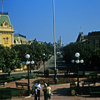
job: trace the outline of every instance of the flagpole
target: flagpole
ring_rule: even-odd
[[[2,15],[3,13],[3,0],[2,1]]]
[[[2,5],[2,15],[3,13],[3,3]]]
[[[55,21],[54,8],[54,0],[53,1],[53,27],[54,39],[54,57],[55,67],[55,71],[56,69],[56,51],[55,38]]]

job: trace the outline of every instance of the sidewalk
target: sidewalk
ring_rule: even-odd
[[[84,96],[86,97],[78,96],[71,96],[70,93],[70,84],[68,83],[69,84],[65,84],[51,85],[51,86],[53,94],[53,97],[52,95],[51,100],[63,100],[61,99],[66,100],[100,100],[100,98],[96,97],[92,98],[90,97],[88,97]],[[30,96],[32,97],[20,98],[12,98],[12,100],[34,100],[34,96]],[[5,87],[9,87],[16,88],[15,81],[13,82],[7,83],[6,82]],[[44,95],[42,94],[44,94],[41,88],[40,95],[40,100],[44,100]],[[33,84],[32,82],[37,79],[30,79],[30,90]],[[27,83],[29,81],[26,79],[24,80],[19,80],[16,82],[23,82]],[[100,85],[100,83],[96,83],[96,87],[98,85]],[[80,78],[81,81],[83,78]],[[1,84],[0,87],[3,87]],[[43,88],[43,85],[40,86]],[[81,87],[81,82],[80,85]]]

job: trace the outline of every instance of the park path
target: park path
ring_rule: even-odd
[[[60,84],[56,85],[51,85],[52,90],[53,94],[53,95],[51,100],[63,100],[61,99],[66,100],[100,100],[100,98],[94,97],[95,98],[87,97],[75,96],[71,96],[70,93],[70,84]],[[34,100],[34,96],[32,95],[31,97],[21,98],[12,98],[12,100]],[[9,87],[16,88],[15,81],[13,82],[7,83],[6,82],[5,87]],[[44,100],[44,97],[42,89],[41,88],[40,95],[41,93],[40,98],[40,100]],[[30,79],[30,90],[33,84],[34,80],[37,80],[35,79]],[[27,79],[22,80],[16,81],[19,82],[23,82],[27,83]],[[100,85],[100,83],[96,83],[96,86]],[[81,81],[83,78],[80,78]],[[0,87],[3,87],[1,84]],[[43,88],[43,85],[40,86]],[[80,85],[81,87],[81,82]]]

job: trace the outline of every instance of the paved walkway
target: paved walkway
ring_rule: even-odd
[[[96,97],[95,98],[93,97],[94,98],[88,97],[75,96],[71,96],[70,93],[70,84],[60,84],[58,85],[51,85],[52,90],[53,94],[52,98],[50,99],[53,100],[63,100],[61,99],[66,100],[100,100],[100,98]],[[32,95],[31,97],[25,98],[12,98],[12,100],[34,100],[34,96]],[[15,81],[13,82],[7,83],[6,82],[5,87],[9,87],[16,88]],[[40,100],[44,100],[44,97],[42,89],[41,88],[40,95],[41,93],[40,98]],[[30,79],[30,89],[32,87],[33,83],[31,82],[35,82],[33,81],[37,79]],[[16,82],[25,82],[29,81],[26,79],[24,80],[20,80]],[[96,86],[100,85],[100,83],[96,83]],[[83,78],[80,78],[81,81]],[[1,84],[0,87],[3,87]],[[42,87],[43,89],[43,85],[41,85]],[[81,87],[81,82],[80,85]]]

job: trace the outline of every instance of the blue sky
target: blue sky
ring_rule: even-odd
[[[13,26],[15,31],[17,31],[14,33],[19,33],[26,36],[27,41],[28,40],[36,38],[37,40],[38,41],[49,42],[53,43],[54,39],[53,34],[53,7],[52,2],[53,0],[4,0],[3,9],[4,12],[8,12],[11,23]],[[100,29],[100,0],[54,0],[55,5],[55,40],[57,41],[61,35],[62,39],[62,43],[63,41],[65,45],[70,43],[71,42],[75,42],[79,33],[80,32],[82,31],[85,36],[86,34],[87,36],[88,32],[95,31],[99,31]],[[2,0],[0,0],[0,11],[2,11]]]

